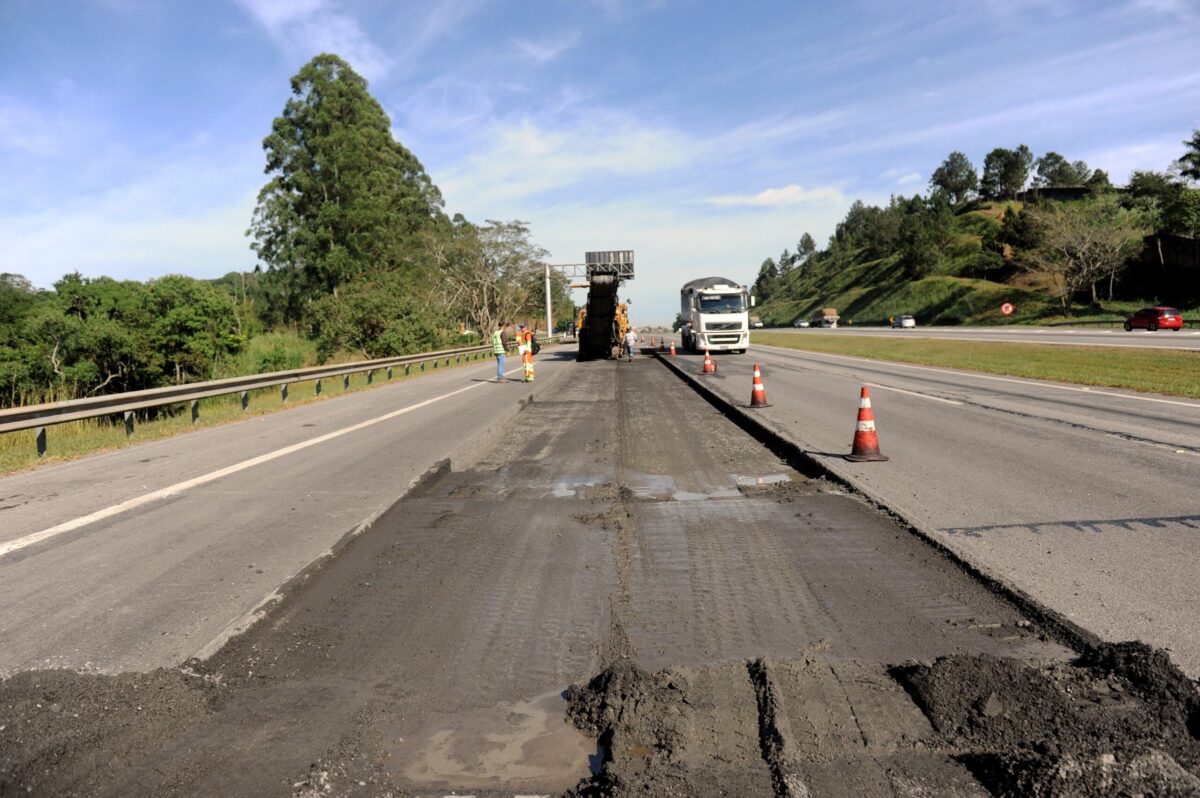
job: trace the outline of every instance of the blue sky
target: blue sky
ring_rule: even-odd
[[[965,151],[978,168],[991,147],[1027,144],[1039,155],[1051,149],[1106,170],[1120,183],[1132,169],[1166,169],[1200,121],[1200,0],[875,0],[709,3],[692,0],[419,0],[0,0],[0,272],[17,272],[45,288],[67,271],[140,280],[174,272],[209,278],[256,263],[245,236],[257,191],[265,181],[261,141],[289,95],[288,79],[315,53],[337,52],[359,71],[392,119],[396,136],[420,158],[446,198],[446,209],[473,219],[525,219],[555,261],[578,261],[586,249],[629,248],[637,252],[638,276],[628,287],[636,324],[673,319],[679,284],[712,273],[750,282],[760,263],[809,232],[822,244],[854,198],[881,204],[891,194],[925,192],[930,174],[952,149]]]

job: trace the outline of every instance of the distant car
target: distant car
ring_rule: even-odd
[[[900,315],[902,316],[895,317],[892,323],[892,327],[901,329],[906,328],[915,328],[916,324],[915,318],[910,315]]]
[[[764,325],[762,321],[758,319],[750,319],[750,326],[753,328],[760,329],[764,327]]]
[[[1178,331],[1184,326],[1182,317],[1176,308],[1163,306],[1156,306],[1152,308],[1144,308],[1131,315],[1125,320],[1124,329],[1128,331],[1137,328],[1143,328],[1149,331],[1154,331],[1160,328]]]
[[[806,328],[810,327],[810,322],[806,319],[799,319],[793,322],[794,328]]]

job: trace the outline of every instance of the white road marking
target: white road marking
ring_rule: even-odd
[[[897,392],[921,398],[953,405],[963,405],[963,402],[931,395],[883,385],[875,383],[863,383],[866,385],[873,388]]]
[[[763,348],[776,350],[782,353],[800,354],[885,365],[916,370],[988,380],[1074,392],[1087,392],[1091,394],[1184,407],[1200,410],[1200,403],[1171,400],[1133,394],[1119,393],[1097,389],[1093,387],[1060,385],[1049,382],[1004,377],[963,370],[948,369],[851,356],[837,355],[763,344],[758,345]]]
[[[148,493],[4,543],[0,543],[0,558],[4,556],[60,535],[179,493],[328,441],[384,422],[493,382],[489,381],[474,384],[450,392],[329,433],[276,450]],[[513,369],[505,374],[517,374],[521,369]]]

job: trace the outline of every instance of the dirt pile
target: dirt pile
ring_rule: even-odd
[[[63,795],[90,794],[113,772],[127,766],[162,739],[170,739],[211,713],[219,688],[201,679],[188,676],[177,670],[160,669],[146,674],[98,675],[59,670],[22,672],[0,682],[0,795],[18,794]]]
[[[999,796],[1047,796],[1133,794],[1164,796],[1200,795],[1200,741],[1195,733],[1197,688],[1170,663],[1166,654],[1137,642],[1092,647],[1074,664],[1042,667],[985,655],[943,657],[932,664],[896,669],[895,674],[949,745],[982,783]]]

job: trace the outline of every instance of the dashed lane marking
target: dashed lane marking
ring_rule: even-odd
[[[1092,395],[1110,396],[1116,398],[1171,405],[1200,410],[1200,403],[1166,399],[1097,389],[1093,387],[1060,385],[1052,382],[1028,380],[984,374],[961,370],[947,369],[850,356],[838,355],[759,344],[761,348],[773,350],[779,353],[860,362],[963,377],[1074,392],[1086,392]]]

